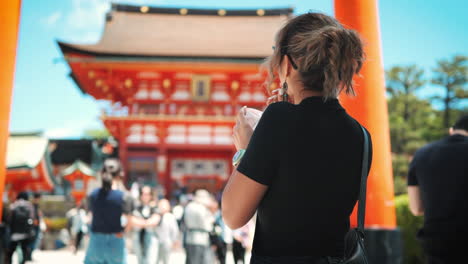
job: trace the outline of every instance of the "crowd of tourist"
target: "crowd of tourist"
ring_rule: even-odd
[[[158,194],[157,189],[146,185],[140,184],[138,191],[128,192],[122,183],[122,169],[117,159],[107,159],[104,164],[101,174],[101,186],[90,193],[85,203],[80,203],[66,214],[70,222],[69,229],[71,236],[70,246],[75,253],[82,247],[83,237],[89,236],[85,260],[85,264],[102,263],[125,263],[129,252],[136,254],[139,264],[171,263],[171,253],[181,250],[185,250],[186,264],[226,263],[227,253],[231,248],[234,263],[244,263],[246,253],[251,247],[253,236],[253,221],[239,230],[231,230],[224,224],[220,209],[220,200],[213,194],[204,189],[198,189],[192,193],[176,192],[177,196],[171,201]]]
[[[74,255],[80,250],[85,250],[84,264],[101,263],[127,263],[128,252],[136,255],[139,264],[171,264],[171,253],[178,251],[185,251],[186,263],[207,264],[217,263],[224,264],[229,256],[228,250],[232,250],[234,263],[244,263],[246,253],[251,247],[253,236],[253,222],[238,230],[231,230],[224,224],[220,209],[220,197],[202,188],[188,194],[186,190],[175,192],[176,196],[171,201],[158,194],[158,189],[140,183],[136,191],[128,192],[122,182],[123,171],[118,159],[107,159],[100,174],[101,185],[90,193],[87,198],[79,202],[65,214],[68,226],[61,231],[55,247],[68,247]],[[18,258],[21,264],[32,260],[32,251],[39,246],[45,226],[39,206],[40,194],[35,194],[32,200],[26,192],[18,194],[17,199],[6,208],[4,216],[6,222],[10,223],[7,236],[8,246],[5,253],[5,263],[10,264],[15,252],[19,252]]]
[[[255,216],[243,227],[233,230],[226,226],[220,208],[220,196],[211,193],[204,189],[198,189],[191,194],[179,189],[171,202],[162,195],[158,195],[158,189],[142,184],[132,192],[127,191],[122,181],[123,170],[118,159],[107,159],[99,176],[102,184],[90,193],[86,199],[80,202],[66,214],[69,224],[65,236],[69,235],[72,239],[64,240],[75,254],[82,248],[86,248],[84,264],[105,263],[126,263],[128,250],[136,255],[139,264],[164,264],[171,263],[171,252],[185,250],[186,264],[226,263],[227,257],[232,255],[234,263],[244,263],[247,253],[252,247]],[[466,159],[468,128],[468,116],[463,116],[450,130],[450,136],[422,148],[416,154],[411,164],[408,179],[410,203],[410,209],[416,215],[425,215],[425,219],[431,219],[437,216],[449,216],[446,221],[452,221],[453,228],[443,227],[436,221],[429,223],[425,221],[424,226],[418,234],[428,258],[428,263],[455,263],[444,260],[459,258],[456,254],[448,253],[453,248],[458,248],[459,244],[450,238],[457,233],[467,233],[462,223],[467,218],[454,215],[451,211],[456,211],[457,205],[445,200],[442,207],[430,199],[437,196],[430,192],[438,192],[441,184],[436,185],[431,181],[438,178],[438,173],[443,172],[446,179],[454,179],[445,183],[444,188],[450,188],[451,192],[445,192],[446,199],[462,199],[464,192],[460,185],[466,175]],[[39,204],[41,195],[36,192],[31,200],[29,193],[23,192],[17,195],[16,200],[4,208],[2,222],[7,224],[7,232],[1,235],[6,264],[12,263],[12,257],[15,252],[21,252],[20,264],[31,260],[34,249],[38,247],[45,225]],[[430,228],[437,230],[445,230],[445,234],[429,233]],[[423,162],[428,158],[441,161],[435,163]],[[83,246],[84,237],[88,237],[87,247]],[[232,254],[226,254],[230,248]],[[457,183],[452,186],[447,183]]]

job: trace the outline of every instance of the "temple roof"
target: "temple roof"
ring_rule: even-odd
[[[7,160],[6,164],[7,169],[27,168],[31,169],[36,167],[45,155],[47,149],[48,143],[48,139],[39,135],[33,134],[13,134],[8,138],[7,149]]]
[[[228,9],[207,9],[161,8],[134,6],[113,4],[111,12],[107,14],[105,28],[99,43],[88,45],[82,45],[58,42],[63,53],[74,52],[98,56],[162,57],[205,58],[262,58],[271,55],[275,34],[292,14],[292,8],[278,9],[232,10]]]
[[[51,153],[51,157],[53,165],[64,164],[69,164],[74,163],[77,159],[89,164],[91,163],[93,150],[92,144],[92,140],[82,139],[78,140],[70,139],[59,139],[57,140],[53,139],[49,141],[56,146]]]
[[[75,171],[79,171],[86,175],[90,176],[95,177],[96,175],[95,171],[94,171],[85,163],[79,160],[76,160],[73,164],[63,170],[62,170],[61,174],[65,176],[74,173]]]

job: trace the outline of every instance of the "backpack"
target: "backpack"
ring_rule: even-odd
[[[15,205],[11,213],[12,213],[11,232],[14,233],[26,234],[32,236],[34,231],[33,226],[33,217],[32,206],[29,205],[27,201],[17,201]]]

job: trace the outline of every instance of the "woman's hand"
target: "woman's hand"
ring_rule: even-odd
[[[285,91],[284,92],[283,88],[279,88],[274,90],[273,90],[270,95],[272,95],[267,99],[267,103],[265,104],[269,105],[273,103],[279,102],[283,101],[283,95]],[[292,97],[287,95],[287,102],[293,103]]]
[[[273,103],[282,101],[283,89],[281,88],[277,88],[279,89],[276,89],[271,92],[271,96],[267,99],[267,103],[265,104],[269,105]]]
[[[233,139],[235,146],[237,150],[244,149],[246,149],[249,143],[251,137],[253,133],[253,129],[249,124],[246,119],[245,114],[246,116],[246,106],[245,106],[240,109],[236,119],[236,124],[233,129]]]

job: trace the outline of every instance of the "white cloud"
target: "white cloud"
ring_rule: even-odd
[[[76,30],[74,31],[68,31],[63,33],[58,37],[61,39],[65,40],[70,43],[79,44],[93,44],[99,41],[100,38],[102,33],[100,30],[89,31],[83,30]]]
[[[105,13],[109,10],[110,6],[110,1],[106,0],[72,0],[72,7],[70,12],[67,16],[67,27],[75,29],[96,30],[96,27],[100,28],[103,25]]]
[[[62,16],[62,12],[58,11],[56,11],[42,20],[42,23],[46,25],[47,26],[52,26],[56,24]]]
[[[71,12],[67,16],[67,26],[79,29],[96,30],[94,29],[99,28],[103,25],[105,18],[105,14],[110,10],[111,2],[119,2],[128,4],[141,5],[150,5],[161,4],[166,2],[166,0],[127,0],[123,1],[101,0],[72,0],[72,5]]]
[[[102,122],[96,118],[91,120],[77,120],[68,122],[64,124],[59,127],[48,129],[44,133],[46,137],[54,139],[75,138],[82,138],[85,131],[91,129],[104,129]]]
[[[78,138],[81,136],[82,132],[83,131],[76,131],[69,128],[52,128],[54,129],[49,129],[45,132],[45,136],[48,138],[56,139],[73,138]]]
[[[60,38],[72,43],[89,44],[98,42],[103,30],[106,14],[110,9],[112,3],[121,3],[137,5],[159,5],[168,2],[167,0],[124,0],[120,1],[110,0],[72,0],[72,7],[69,12],[65,16],[65,24],[66,30],[61,34]]]

